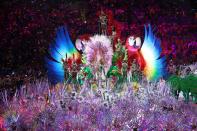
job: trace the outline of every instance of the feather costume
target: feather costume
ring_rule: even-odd
[[[48,74],[48,77],[51,83],[54,84],[60,83],[64,82],[65,78],[65,71],[64,64],[67,64],[68,68],[72,68],[72,63],[75,62],[78,64],[79,64],[81,60],[81,56],[79,52],[76,49],[73,43],[72,43],[66,28],[62,27],[59,27],[57,31],[55,40],[54,41],[50,46],[48,51],[50,56],[45,58],[46,62],[46,66]]]
[[[137,39],[135,40],[131,37],[128,38],[126,42],[126,46],[128,53],[128,62],[130,63],[135,59],[137,60],[141,68],[146,76],[149,80],[157,80],[160,78],[165,76],[166,74],[166,61],[165,57],[161,57],[161,52],[162,50],[160,45],[160,41],[154,34],[150,25],[148,25],[148,29],[145,25],[145,35],[143,44],[138,46],[139,45],[133,44],[136,40],[137,43]]]
[[[84,54],[86,58],[87,65],[93,68],[94,71],[98,71],[99,69],[99,65],[103,66],[104,67],[104,71],[107,72],[109,69],[111,65],[112,61],[113,49],[112,51],[111,43],[110,39],[105,36],[101,35],[96,35],[92,37],[90,37],[90,39],[87,43],[85,49]]]

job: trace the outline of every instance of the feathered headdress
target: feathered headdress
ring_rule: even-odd
[[[92,37],[90,37],[90,39],[87,43],[84,53],[86,58],[86,64],[92,66],[94,70],[98,68],[100,64],[101,65],[104,66],[105,71],[107,72],[109,69],[111,65],[112,60],[113,50],[112,48],[110,39],[103,35],[96,35]]]

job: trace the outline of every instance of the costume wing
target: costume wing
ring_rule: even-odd
[[[150,25],[148,25],[148,30],[146,26],[145,27],[145,33],[144,42],[141,48],[140,52],[142,55],[145,61],[145,65],[144,72],[148,79],[151,80],[156,80],[161,77],[165,76],[166,72],[166,61],[165,57],[161,57],[161,52],[162,50],[160,44],[160,40],[154,35]]]
[[[46,62],[46,66],[48,74],[48,77],[51,83],[55,84],[60,82],[60,83],[64,81],[64,69],[63,64],[64,64],[62,60],[69,59],[73,59],[73,56],[75,56],[75,60],[76,59],[80,58],[80,55],[76,49],[73,43],[72,43],[66,28],[62,27],[59,27],[56,33],[56,37],[53,43],[49,46],[49,50],[48,50],[50,57],[47,57],[45,58]]]

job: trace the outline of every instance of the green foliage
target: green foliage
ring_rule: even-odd
[[[187,103],[188,101],[189,103],[190,97],[191,97],[194,102],[197,103],[197,77],[194,75],[190,75],[186,76],[183,78],[180,77],[176,75],[173,75],[169,77],[167,81],[171,86],[173,94],[178,97],[179,94],[182,90],[185,99]]]

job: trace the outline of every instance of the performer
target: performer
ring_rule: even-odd
[[[132,75],[131,73],[132,77],[133,87],[136,93],[139,89],[139,83],[138,85],[139,82],[142,78],[142,74],[140,70],[140,67],[137,63],[136,59],[135,58],[132,64]]]
[[[102,64],[104,64],[102,60],[102,58],[98,64],[99,67],[97,73],[96,71],[97,77],[98,87],[101,88],[103,84],[103,83],[106,79],[105,74],[104,65]]]
[[[70,75],[71,79],[71,82],[73,86],[73,89],[75,89],[75,91],[78,91],[80,83],[79,82],[78,80],[77,82],[77,75],[80,70],[80,65],[77,64],[75,60],[72,65],[71,72],[71,77]]]
[[[99,33],[105,35],[107,35],[107,20],[108,22],[107,17],[103,10],[101,10],[101,13],[99,17]]]
[[[169,64],[168,67],[168,71],[170,74],[174,74],[175,75],[176,74],[176,70],[177,70],[175,65],[174,64],[173,60],[171,59]]]
[[[115,43],[116,34],[117,34],[114,26],[112,26],[112,30],[111,39],[112,42],[111,43],[114,50],[114,43],[115,45],[114,41]]]
[[[127,80],[127,71],[128,65],[126,60],[123,60],[122,68],[122,72],[124,80]]]
[[[118,38],[118,42],[117,42],[115,51],[113,55],[112,62],[113,65],[117,65],[120,69],[122,65],[122,63],[123,60],[127,60],[127,52],[125,48],[122,44],[121,40],[119,39]]]
[[[69,73],[68,68],[69,67],[68,64],[67,57],[67,53],[66,55],[66,59],[64,59],[66,60],[62,59],[64,70],[64,77],[65,81],[67,81],[69,77]]]

